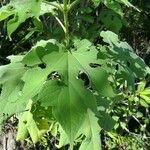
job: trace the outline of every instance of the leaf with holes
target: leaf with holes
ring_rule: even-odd
[[[13,18],[9,19],[9,21],[7,23],[7,31],[10,38],[12,34],[17,28],[18,28],[21,23],[25,22],[26,19],[34,17],[35,18],[39,18],[39,16],[44,14],[47,13],[54,13],[54,12],[55,7],[52,6],[47,4],[47,3],[42,2],[42,0],[11,0],[10,3],[0,9],[0,21],[1,21],[9,17],[9,16],[13,16]]]
[[[80,71],[84,72],[86,74],[90,81],[92,88],[96,90],[100,95],[107,96],[111,96],[114,94],[112,89],[109,84],[108,77],[109,76],[106,71],[98,67],[96,68],[92,68],[89,63],[94,63],[97,59],[97,51],[87,40],[83,40],[78,43],[84,42],[85,48],[82,44],[78,44],[78,47],[76,47],[70,51],[64,50],[62,51],[57,48],[51,47],[50,53],[41,57],[42,62],[46,63],[46,69],[40,70],[41,69],[31,70],[32,74],[28,74],[29,78],[24,79],[24,82],[27,83],[28,87],[26,90],[27,92],[36,93],[39,86],[34,86],[34,80],[38,83],[40,82],[43,87],[39,93],[38,99],[42,106],[46,107],[48,106],[52,106],[54,115],[65,131],[70,139],[70,144],[75,140],[76,134],[80,127],[84,119],[87,109],[90,108],[95,113],[97,109],[95,97],[91,91],[85,88],[84,83],[78,76]],[[52,78],[47,78],[50,79],[44,82],[45,78],[48,74],[50,75],[54,72],[58,72],[58,78],[52,80]],[[38,80],[34,77],[41,74],[40,80]],[[45,47],[49,46],[49,41],[48,43]],[[45,75],[44,70],[47,70]],[[28,56],[33,53],[27,54]],[[32,81],[31,79],[32,75],[33,77]],[[31,90],[33,86],[33,91]],[[66,115],[64,119],[64,114]],[[32,61],[31,64],[32,66]]]

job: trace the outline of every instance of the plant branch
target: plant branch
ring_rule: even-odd
[[[52,6],[56,8],[62,12],[63,12],[62,8],[59,6],[60,5],[53,2],[49,2],[45,0],[43,0],[43,2]]]
[[[66,34],[66,28],[65,27],[58,17],[54,16],[55,18],[58,22]]]

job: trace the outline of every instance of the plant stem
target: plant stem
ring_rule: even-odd
[[[68,150],[73,150],[73,144],[70,144],[70,146]]]
[[[76,5],[80,2],[80,0],[76,0],[70,4],[70,0],[63,0],[63,6],[64,7],[60,7],[62,6],[60,3],[49,2],[45,0],[43,0],[43,2],[52,6],[56,8],[62,12],[64,17],[64,23],[61,22],[58,17],[55,16],[56,19],[63,29],[65,33],[65,41],[66,47],[68,47],[70,42],[69,29],[69,24],[68,15],[69,13],[74,7]]]
[[[63,0],[64,8],[64,10],[68,10],[67,9],[68,0]]]
[[[68,47],[70,41],[69,32],[69,26],[68,13],[68,9],[69,11],[67,4],[68,0],[65,0],[63,1],[64,7],[63,13],[64,17],[64,25],[66,30],[65,33],[65,39],[66,47]]]
[[[65,31],[65,39],[66,47],[68,47],[70,42],[69,27],[69,22],[68,17],[69,13],[74,7],[76,5],[80,2],[80,0],[76,0],[70,4],[70,0],[63,0],[64,8],[63,8],[64,22],[64,26],[66,30]]]
[[[61,21],[57,16],[54,16],[55,18],[58,22],[62,28],[64,32],[66,32],[66,28],[65,27]]]
[[[70,39],[68,38],[70,38],[69,35],[69,26],[68,17],[68,13],[66,12],[64,12],[64,25],[66,30],[65,31],[65,38],[66,46],[70,45],[69,44]]]

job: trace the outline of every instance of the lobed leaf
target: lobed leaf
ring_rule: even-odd
[[[121,81],[127,80],[128,87],[133,88],[134,88],[135,77],[136,78],[143,78],[148,74],[150,74],[150,69],[141,58],[134,53],[132,48],[125,42],[120,41],[117,35],[114,33],[110,31],[102,31],[101,34],[102,38],[103,36],[103,41],[109,44],[109,46],[106,46],[108,47],[104,49],[105,51],[106,58],[104,58],[107,62],[111,60],[112,65],[119,65],[116,75],[117,78]],[[99,54],[99,58],[101,57]]]
[[[5,6],[3,6],[0,10],[0,21],[7,19],[9,16],[13,16],[12,18],[8,20],[7,24],[7,28],[8,36],[11,37],[12,33],[18,28],[20,24],[26,21],[26,19],[31,18],[39,18],[39,16],[44,14],[47,13],[53,13],[54,15],[54,9],[56,9],[56,8],[46,3],[42,2],[42,0],[11,0],[10,3]]]

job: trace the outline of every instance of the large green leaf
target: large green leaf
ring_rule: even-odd
[[[39,95],[39,100],[42,106],[53,106],[53,112],[56,118],[62,126],[69,138],[72,143],[75,138],[78,130],[84,119],[86,111],[89,108],[95,112],[96,110],[96,100],[93,94],[89,90],[85,88],[82,80],[78,78],[80,71],[85,72],[92,84],[91,86],[98,91],[98,93],[104,96],[113,96],[113,91],[110,85],[109,86],[108,76],[107,72],[99,67],[95,68],[90,68],[90,63],[94,63],[97,59],[97,53],[96,49],[92,47],[88,40],[79,41],[78,46],[75,46],[75,49],[72,49],[72,52],[68,51],[60,51],[57,49],[53,50],[48,54],[44,56],[42,60],[46,65],[49,69],[49,75],[50,73],[48,80],[44,84]],[[57,78],[52,80],[51,76],[54,71],[58,73],[59,77],[57,80]],[[84,42],[84,48],[83,46],[82,42]],[[65,113],[65,118],[63,117]]]
[[[31,98],[35,103],[38,100],[43,108],[52,107],[52,111],[55,118],[61,125],[68,138],[72,147],[75,139],[79,136],[78,132],[85,119],[88,109],[92,110],[95,114],[97,111],[97,101],[96,97],[91,90],[95,91],[97,94],[97,96],[110,97],[114,96],[114,93],[110,85],[109,80],[109,75],[106,70],[105,70],[99,66],[93,68],[91,64],[98,62],[97,57],[98,52],[95,46],[92,45],[90,41],[83,39],[85,40],[76,40],[74,43],[74,48],[70,49],[69,51],[60,44],[58,44],[52,40],[44,41],[39,42],[34,48],[23,58],[22,63],[26,65],[27,71],[18,77],[16,73],[17,78],[13,78],[22,83],[16,91],[15,90],[18,84],[16,83],[8,83],[9,79],[3,87],[1,98],[2,105],[2,109],[1,114],[6,113],[10,116],[20,111],[25,111],[27,103]],[[19,134],[21,138],[26,136],[26,128],[35,143],[39,139],[39,135],[34,134],[33,128],[38,128],[37,133],[40,128],[37,124],[37,119],[35,118],[35,114],[31,114],[29,111],[29,115],[24,115],[23,120],[25,116],[27,121],[32,125],[28,127],[21,122],[21,126],[23,126],[25,135]],[[89,81],[90,91],[84,84],[85,80],[80,77],[83,72]],[[11,86],[10,90],[6,91],[5,86]],[[6,102],[7,92],[11,92],[7,94],[11,97]],[[42,62],[44,64],[44,68],[40,66]],[[15,59],[13,63],[17,63]],[[14,93],[12,97],[10,93]],[[8,110],[10,105],[12,108]],[[2,117],[1,122],[4,118]]]
[[[109,46],[105,46],[106,48],[101,50],[104,50],[103,56],[105,53],[105,58],[102,58],[101,53],[100,51],[99,57],[100,59],[104,59],[106,60],[105,63],[111,62],[110,63],[115,66],[114,67],[114,69],[116,65],[119,65],[116,73],[116,77],[119,81],[123,81],[124,82],[126,80],[129,87],[134,87],[135,78],[143,78],[148,74],[150,74],[150,69],[141,58],[134,53],[132,48],[125,42],[120,41],[117,35],[114,33],[110,31],[102,31],[101,34],[102,38],[103,36],[103,41],[109,44]]]
[[[23,1],[16,0],[12,0],[7,6],[5,10],[5,11],[10,7],[14,9],[12,9],[14,17],[8,21],[7,28],[8,33],[9,37],[10,37],[13,32],[17,29],[20,24],[24,22],[27,18],[35,16],[36,17],[38,17],[40,14],[41,0],[21,0]],[[4,19],[7,17],[3,18],[5,17],[2,18]],[[0,11],[3,12],[3,10]]]
[[[42,0],[11,0],[10,3],[5,6],[3,6],[0,10],[0,21],[1,21],[13,15],[13,18],[9,19],[8,23],[7,24],[7,31],[10,38],[11,36],[11,34],[18,28],[21,23],[25,22],[25,20],[31,17],[39,18],[39,16],[44,14],[47,13],[53,13],[54,15],[54,9],[56,9],[55,7],[43,2],[42,4]]]
[[[46,82],[41,92],[40,93],[39,99],[43,106],[54,106],[53,110],[56,117],[64,129],[67,133],[71,142],[73,142],[73,141],[80,126],[84,118],[84,112],[85,114],[87,108],[96,109],[96,105],[95,103],[94,96],[86,89],[84,87],[83,83],[78,78],[77,80],[78,73],[82,67],[83,66],[79,66],[78,61],[74,58],[70,52],[62,53],[56,53],[50,54],[49,55],[45,56],[44,61],[46,64],[50,65],[53,70],[53,71],[57,71],[64,76],[62,76],[62,81],[56,81],[51,80]],[[65,118],[64,119],[64,114],[66,114]],[[88,101],[87,99],[88,96]]]

